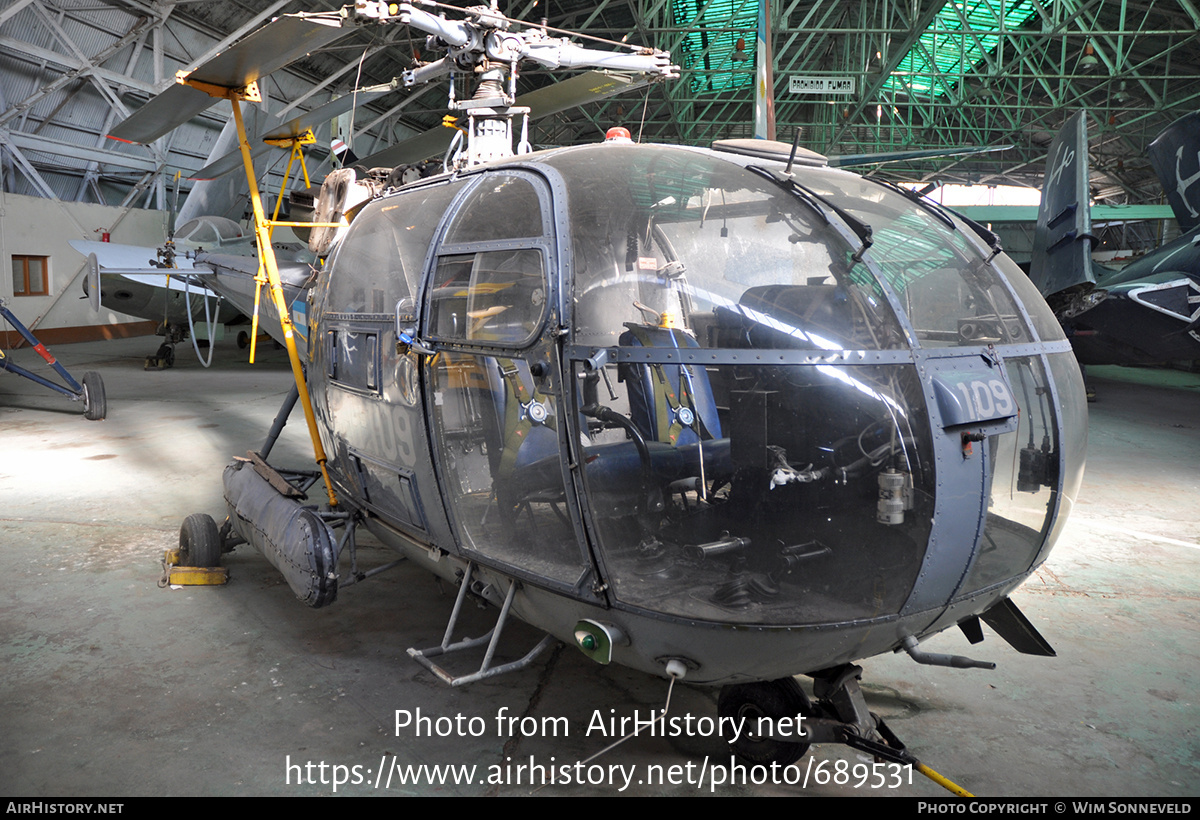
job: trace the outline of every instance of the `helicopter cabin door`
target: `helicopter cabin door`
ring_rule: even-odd
[[[521,576],[568,591],[587,587],[583,580],[591,563],[579,533],[577,508],[568,488],[564,454],[567,444],[558,337],[560,321],[557,248],[549,188],[541,177],[526,172],[509,170],[482,174],[453,210],[432,258],[432,271],[426,278],[422,338],[436,350],[424,362],[436,470],[458,543],[465,553],[515,576]]]

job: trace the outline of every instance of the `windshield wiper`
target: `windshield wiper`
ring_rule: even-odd
[[[949,213],[960,219],[988,244],[992,252],[985,262],[989,262],[1002,252],[1001,240],[998,235],[980,223],[949,207],[937,202],[914,190],[905,188],[887,180],[872,179],[872,181],[896,191],[937,217],[952,229],[957,228]]]
[[[937,218],[953,230],[957,229],[954,222],[940,204],[911,189],[904,188],[888,180],[871,178],[871,181],[895,191],[916,204],[920,205],[925,210]]]
[[[863,253],[873,245],[873,230],[871,226],[814,191],[802,185],[789,175],[760,166],[746,166],[748,170],[766,178],[788,190],[807,204],[822,217],[826,224],[830,223],[829,215],[825,209],[833,212],[857,237],[861,245],[851,258],[855,262],[861,262]]]
[[[990,262],[1003,251],[999,235],[980,223],[951,208],[944,206],[940,206],[964,221],[970,228],[988,244],[992,252],[984,262]]]

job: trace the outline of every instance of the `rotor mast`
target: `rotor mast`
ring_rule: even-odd
[[[526,135],[529,108],[515,105],[518,65],[526,59],[549,69],[603,68],[640,73],[663,79],[679,76],[666,51],[606,42],[624,51],[611,52],[581,47],[562,37],[551,37],[547,25],[530,26],[509,20],[492,0],[491,5],[460,9],[425,0],[393,4],[362,0],[334,12],[282,16],[197,68],[178,72],[174,83],[111,131],[112,139],[148,144],[212,105],[220,98],[232,103],[243,167],[247,176],[260,260],[279,318],[317,462],[323,476],[330,506],[337,505],[304,375],[270,237],[272,226],[296,224],[267,220],[258,192],[251,148],[239,104],[260,101],[257,80],[283,66],[342,37],[354,26],[400,23],[427,33],[427,50],[447,52],[441,59],[412,68],[389,86],[401,84],[408,88],[451,74],[449,108],[468,114],[467,146],[447,163],[454,170],[531,151]],[[456,73],[479,77],[476,90],[471,100],[456,101],[453,79]],[[518,113],[525,117],[520,144],[512,148],[512,120]],[[465,17],[454,21],[416,6],[449,9]]]
[[[399,23],[427,33],[426,51],[445,51],[445,56],[405,71],[399,79],[406,89],[449,75],[448,108],[465,113],[467,119],[465,151],[452,146],[446,158],[447,170],[456,170],[529,152],[528,131],[529,108],[515,105],[517,79],[521,62],[530,61],[550,70],[596,68],[634,72],[662,79],[679,77],[679,67],[671,64],[670,53],[652,48],[608,42],[623,51],[607,51],[583,47],[563,37],[551,37],[549,27],[524,25],[510,19],[499,10],[497,0],[491,0],[491,5],[452,10],[466,16],[462,20],[449,20],[442,14],[436,15],[417,6],[443,7],[432,0],[414,0],[405,3],[361,2],[342,11],[361,24]],[[477,77],[475,92],[468,98],[456,98],[455,75]],[[521,137],[514,148],[513,120],[521,115]]]

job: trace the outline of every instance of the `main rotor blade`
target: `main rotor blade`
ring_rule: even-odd
[[[336,21],[286,15],[276,19],[186,75],[187,79],[226,89],[239,89],[311,52],[351,33],[354,29],[343,29]],[[178,81],[117,126],[109,135],[114,139],[145,144],[152,142],[215,104],[219,99]]]
[[[190,179],[200,181],[211,181],[243,167],[243,160],[240,149],[226,154],[220,159],[206,166],[195,173]],[[260,142],[251,147],[251,154],[252,162],[268,152],[273,146]]]
[[[309,129],[319,124],[330,120],[357,107],[371,102],[392,92],[391,87],[380,90],[371,90],[348,93],[307,112],[303,112],[297,116],[261,135],[260,139],[285,139],[299,136]]]
[[[1015,146],[1010,145],[930,149],[921,149],[880,153],[828,156],[828,166],[833,167],[850,167],[912,159],[961,156],[998,151],[1010,150]]]
[[[611,97],[621,92],[635,90],[647,84],[647,79],[605,71],[594,70],[586,72],[517,97],[516,105],[531,107],[530,119],[538,119],[572,108]]]
[[[646,84],[646,80],[608,71],[589,71],[517,97],[515,105],[530,107],[530,119],[539,119],[574,107],[608,98],[622,92],[636,89]],[[444,152],[448,148],[453,137],[454,129],[439,126],[361,160],[357,164],[368,168],[379,167],[391,167],[416,162]]]
[[[181,124],[202,113],[218,101],[204,92],[177,82],[150,100],[128,118],[117,125],[108,135],[112,139],[132,143],[149,144]]]
[[[263,144],[263,140],[282,140],[298,137],[315,126],[333,119],[359,105],[364,105],[393,91],[388,88],[383,90],[366,91],[348,94],[326,103],[310,111],[302,113],[260,135],[251,149],[252,157],[256,159],[268,151],[272,146]],[[241,151],[232,151],[196,172],[192,179],[212,180],[242,167]]]

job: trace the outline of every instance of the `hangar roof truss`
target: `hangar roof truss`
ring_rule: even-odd
[[[905,149],[1013,144],[1012,150],[966,157],[900,162],[879,166],[869,172],[904,181],[1038,184],[1048,144],[1065,118],[1081,107],[1089,112],[1093,192],[1102,202],[1151,202],[1159,193],[1144,148],[1168,123],[1200,107],[1200,13],[1192,0],[771,0],[779,139],[799,133],[802,146],[827,154],[862,154]],[[224,102],[148,147],[115,144],[104,137],[113,125],[172,81],[175,71],[196,65],[280,13],[333,8],[336,0],[275,0],[264,7],[241,0],[10,0],[0,8],[0,181],[8,191],[113,204],[167,207],[167,181],[178,169],[187,176],[205,165],[231,114]],[[733,60],[738,38],[754,43],[758,0],[516,0],[504,8],[510,16],[602,37],[670,49],[683,68],[683,78],[557,114],[535,124],[531,137],[537,146],[597,141],[609,125],[623,123],[642,139],[697,144],[752,134],[754,61]],[[316,107],[355,88],[387,82],[421,56],[425,40],[394,26],[362,31],[268,77],[260,116],[267,125]],[[340,124],[360,157],[438,125],[447,108],[444,88],[432,86],[380,97]],[[793,77],[836,79],[852,93],[791,93]],[[532,69],[521,77],[526,91],[558,79]],[[323,151],[316,150],[309,168],[318,179],[329,166]],[[323,125],[317,137],[327,143],[331,126]]]

